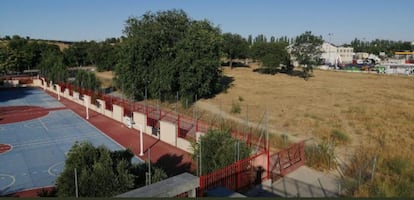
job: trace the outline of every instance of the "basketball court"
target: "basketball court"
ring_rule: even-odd
[[[122,146],[107,136],[71,110],[66,108],[58,101],[40,89],[30,88],[21,88],[17,89],[5,89],[0,90],[0,196],[6,195],[20,191],[51,186],[55,184],[57,176],[62,172],[67,153],[74,143],[78,142],[87,141],[91,142],[95,146],[103,145],[112,150],[122,150]],[[142,161],[138,157],[134,157],[133,162],[137,163]]]

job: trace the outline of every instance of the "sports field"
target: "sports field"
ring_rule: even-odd
[[[63,104],[53,98],[40,89],[26,88],[10,89],[0,90],[0,196],[20,191],[43,187],[53,186],[57,176],[63,169],[66,154],[75,142],[88,141],[96,146],[103,145],[112,150],[120,150],[124,148],[71,110],[65,108]],[[133,162],[142,162],[138,157],[134,157]]]

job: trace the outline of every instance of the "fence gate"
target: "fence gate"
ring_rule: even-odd
[[[272,175],[275,175],[284,176],[290,172],[298,168],[303,165],[304,165],[305,160],[304,149],[304,142],[302,141],[303,142],[296,143],[292,145],[286,149],[284,149],[274,154],[270,155],[270,167]]]

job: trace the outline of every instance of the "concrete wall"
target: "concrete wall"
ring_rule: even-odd
[[[74,91],[73,92],[73,96],[72,100],[76,102],[77,103],[78,103],[79,97],[79,93]]]
[[[90,109],[91,106],[91,96],[87,95],[83,95],[84,103],[85,107],[87,105]]]
[[[33,81],[33,85],[37,87],[42,87],[42,83],[40,79],[34,79]]]
[[[191,143],[189,141],[182,138],[179,138],[178,136],[177,141],[177,147],[187,152],[192,154],[193,152],[191,145]]]
[[[200,138],[200,137],[205,135],[205,133],[201,132],[196,132],[196,141],[198,142]]]
[[[113,105],[113,113],[112,118],[122,123],[123,123],[124,110],[123,107],[117,106],[119,105]]]
[[[175,124],[168,122],[164,121],[160,121],[160,140],[170,144],[174,146],[176,146],[177,142],[177,127]]]
[[[19,85],[19,80],[5,80],[4,81],[3,80],[4,86],[13,87],[15,87]]]
[[[66,88],[63,93],[63,97],[68,98],[68,99],[72,97],[69,95],[69,90],[70,89]]]
[[[134,123],[133,128],[139,130],[140,128],[141,125],[143,129],[144,130],[142,131],[147,133],[146,126],[146,115],[141,113],[135,112],[133,112],[133,120],[135,124]]]

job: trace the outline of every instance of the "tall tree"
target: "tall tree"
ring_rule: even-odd
[[[227,33],[223,33],[223,51],[226,55],[227,57],[230,61],[230,68],[232,68],[232,64],[233,60],[237,58],[242,59],[246,58],[248,53],[248,43],[243,37],[238,34]]]
[[[218,28],[214,27],[207,21],[199,21],[191,20],[183,10],[170,10],[154,13],[149,12],[138,18],[129,18],[126,22],[126,26],[123,32],[126,36],[121,45],[115,80],[117,87],[122,88],[127,96],[139,99],[143,98],[145,89],[147,88],[149,98],[170,98],[175,97],[178,92],[190,99],[197,94],[200,97],[211,95],[215,92],[216,81],[220,75],[218,68],[219,64],[220,40],[220,33]]]
[[[42,57],[40,63],[37,65],[40,70],[42,75],[46,77],[48,79],[55,83],[60,82],[66,82],[66,80],[68,76],[67,68],[64,64],[63,61],[63,57],[62,53],[58,50],[49,49],[44,52],[42,52],[41,57]]]
[[[269,43],[255,43],[252,48],[252,51],[254,58],[259,60],[263,63],[261,67],[258,71],[262,73],[271,74],[275,74],[281,66],[281,65],[285,66],[286,70],[290,65],[290,57],[288,52],[286,48],[287,47],[286,43],[282,42],[273,42]]]
[[[300,65],[302,65],[303,69],[303,75],[306,80],[311,76],[313,71],[313,67],[318,64],[320,64],[321,60],[320,58],[322,53],[321,46],[323,42],[322,36],[316,36],[311,33],[311,31],[306,31],[306,32],[296,37],[294,44],[292,46],[291,52]]]

